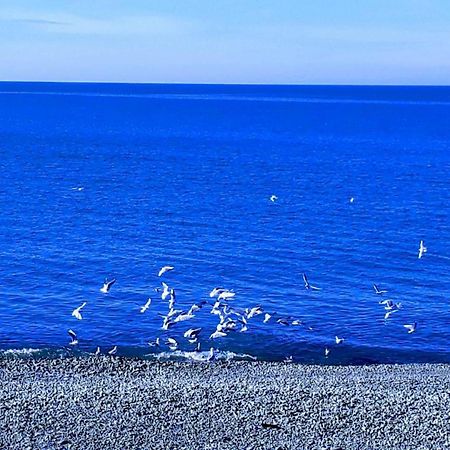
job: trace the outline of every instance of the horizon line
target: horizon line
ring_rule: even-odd
[[[320,86],[324,87],[328,86],[339,87],[450,87],[450,84],[365,84],[339,83],[334,84],[330,83],[251,83],[232,82],[228,83],[200,82],[141,82],[109,81],[76,81],[32,80],[0,80],[0,83],[32,83],[36,84],[40,83],[45,84],[106,84],[135,85],[154,85],[197,86],[275,86],[284,86],[313,87]]]

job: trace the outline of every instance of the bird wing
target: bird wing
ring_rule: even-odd
[[[111,286],[116,282],[116,279],[114,279],[106,283],[108,289],[112,287]]]

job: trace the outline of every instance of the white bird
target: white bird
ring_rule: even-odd
[[[305,273],[302,274],[303,278],[305,287],[308,291],[309,289],[313,290],[320,290],[322,289],[311,285],[310,284]]]
[[[99,290],[103,293],[108,293],[112,286],[116,281],[116,279],[109,281],[106,278],[105,281],[101,289]]]
[[[215,349],[212,347],[211,347],[208,353],[207,360],[208,362],[214,360],[215,358]]]
[[[81,191],[84,190],[84,187],[78,186],[80,187],[76,187],[70,188],[73,190]]]
[[[250,319],[255,316],[263,313],[263,311],[262,307],[258,305],[258,306],[252,308],[248,308],[245,310],[247,319]]]
[[[293,356],[289,356],[285,358],[284,361],[286,363],[292,363],[293,361]]]
[[[145,305],[140,308],[140,312],[143,313],[150,307],[152,301],[149,297]]]
[[[209,296],[212,298],[216,296],[222,292],[225,291],[227,291],[223,288],[217,287],[210,291]]]
[[[344,338],[340,338],[337,336],[335,336],[335,341],[337,345],[342,344],[340,343],[344,342]]]
[[[291,324],[292,325],[296,326],[297,325],[303,325],[303,321],[299,320],[300,319],[296,319],[292,321]]]
[[[408,332],[409,334],[415,332],[416,330],[417,324],[416,322],[412,324],[407,324],[403,326],[408,330]]]
[[[172,266],[163,266],[160,270],[158,274],[158,277],[160,277],[165,273],[174,269],[174,267]]]
[[[109,349],[108,354],[111,355],[115,355],[117,352],[117,346],[115,346],[110,350]]]
[[[82,317],[81,312],[82,308],[86,306],[87,303],[85,302],[83,302],[82,305],[73,310],[72,315],[74,317],[79,320],[82,320]]]
[[[423,255],[423,254],[427,252],[427,247],[424,246],[424,242],[422,239],[420,242],[418,255],[418,259],[421,259]]]
[[[162,282],[163,291],[161,295],[162,300],[166,300],[166,299],[170,294],[171,296],[171,291],[168,285],[164,282]]]
[[[329,357],[328,356],[330,352],[330,350],[326,347],[325,346],[325,350],[324,354],[325,352],[325,357]]]
[[[382,295],[388,292],[387,290],[380,290],[376,284],[373,284],[373,288],[374,288],[376,294],[378,295]]]
[[[351,202],[349,203],[353,203],[355,199],[353,198],[355,197],[351,197],[349,201]]]
[[[68,344],[74,346],[78,344],[79,341],[78,341],[76,333],[72,330],[70,329],[69,328],[68,333],[71,338],[71,342]]]
[[[178,346],[178,342],[173,338],[169,337],[170,338],[167,338],[166,344],[169,346],[170,350],[174,351],[177,350]]]
[[[95,355],[97,355],[97,357],[100,353],[101,352],[100,347],[97,347],[96,352],[95,350]]]
[[[384,319],[387,320],[388,320],[390,316],[394,313],[398,311],[398,309],[392,309],[394,310],[390,310],[385,313]]]
[[[151,342],[150,342],[147,344],[151,347],[159,347],[160,345],[160,339],[158,336],[155,341]]]
[[[210,339],[215,339],[227,336],[227,333],[225,333],[219,330],[217,330],[211,334],[209,338]]]
[[[266,313],[265,314],[264,318],[263,323],[268,323],[268,322],[272,316],[270,315],[272,314]]]
[[[195,316],[194,314],[186,313],[182,313],[178,315],[173,321],[175,323],[185,321],[194,318]]]
[[[276,195],[271,195],[270,200],[270,201],[274,202],[279,199],[278,198]]]
[[[200,333],[201,329],[202,328],[191,328],[185,332],[183,336],[188,339],[190,343],[194,343],[197,341],[199,333]]]
[[[225,290],[226,291],[222,291],[218,296],[218,300],[226,300],[231,298],[235,296],[235,294],[234,292]]]

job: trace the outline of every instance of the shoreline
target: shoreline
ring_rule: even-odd
[[[116,357],[101,356],[86,358],[44,359],[22,358],[0,358],[0,449],[140,449],[350,449],[450,449],[450,364],[437,364],[344,366],[325,366],[262,362],[217,361],[212,363],[162,362]]]

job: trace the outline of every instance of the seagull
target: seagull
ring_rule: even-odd
[[[279,199],[278,198],[276,195],[271,195],[270,200],[270,201],[274,202]]]
[[[99,290],[103,293],[108,293],[112,286],[116,281],[116,279],[109,281],[106,278],[102,288]]]
[[[284,361],[286,363],[292,363],[293,361],[293,356],[289,356],[285,358]]]
[[[159,347],[160,345],[160,339],[158,336],[155,341],[151,342],[150,342],[147,344],[151,347]]]
[[[70,189],[80,191],[84,190],[84,187],[80,186],[78,187],[73,187]]]
[[[100,347],[97,347],[96,351],[95,352],[96,357],[97,356],[100,355],[101,349],[100,351]]]
[[[202,328],[191,328],[185,332],[183,336],[188,339],[190,343],[194,343],[197,341],[199,333],[200,333],[201,329]]]
[[[305,286],[305,287],[308,291],[309,289],[314,290],[320,290],[322,289],[311,285],[310,284],[305,273],[302,274]]]
[[[208,362],[214,360],[215,358],[215,349],[212,347],[211,347],[208,353],[207,359],[206,359]]]
[[[161,295],[162,300],[166,300],[167,297],[171,294],[171,290],[170,290],[168,285],[164,282],[162,282],[163,291]]]
[[[335,341],[337,345],[341,344],[344,340],[344,338],[340,338],[337,336],[335,336]]]
[[[165,266],[161,268],[158,274],[158,277],[160,277],[165,273],[174,269],[174,267],[172,266]]]
[[[170,350],[174,351],[177,350],[178,346],[178,342],[173,338],[169,337],[168,339],[167,337],[166,344],[169,346]]]
[[[68,344],[74,346],[78,344],[79,341],[78,341],[76,333],[72,330],[70,329],[69,328],[68,333],[71,338],[71,342]]]
[[[262,307],[258,305],[258,306],[251,308],[252,309],[247,308],[245,312],[246,312],[246,315],[247,319],[250,319],[255,316],[263,313],[263,311]]]
[[[206,301],[202,301],[198,304],[193,304],[190,309],[189,308],[188,314],[192,314],[197,311],[198,311],[202,308],[205,303],[206,305]]]
[[[423,254],[427,252],[427,247],[424,246],[424,242],[422,239],[420,242],[419,248],[418,259],[421,259],[423,255]]]
[[[212,298],[218,295],[222,292],[226,291],[226,289],[218,287],[217,287],[210,291],[209,296]]]
[[[411,325],[412,324],[407,324],[403,326],[408,330],[408,334],[410,334],[416,331],[417,324],[416,322]]]
[[[218,329],[216,329],[216,331],[211,334],[209,338],[210,339],[215,339],[227,336],[227,335],[228,334],[223,332]]]
[[[373,288],[374,288],[376,294],[378,295],[382,295],[388,292],[387,290],[380,290],[376,284],[373,284]]]
[[[140,308],[140,312],[143,313],[150,307],[152,301],[149,297],[145,305]]]
[[[353,198],[355,197],[351,197],[349,201],[351,202],[349,203],[353,203],[355,199]]]
[[[387,311],[384,317],[385,320],[388,320],[390,316],[390,315],[394,314],[393,313],[398,311],[398,309],[393,309],[388,311]]]
[[[287,318],[281,318],[277,320],[277,324],[278,323],[282,325],[289,326],[290,324]]]
[[[194,314],[188,313],[181,313],[172,321],[175,323],[180,322],[191,319],[195,317]]]
[[[330,352],[330,351],[326,346],[325,350],[324,355],[325,353],[325,357],[329,357],[328,356]]]
[[[108,354],[111,355],[115,355],[117,352],[117,346],[115,346],[110,350],[109,349]]]
[[[82,305],[73,310],[72,315],[74,317],[79,320],[83,320],[82,319],[81,311],[84,306],[88,303],[84,302],[83,301]]]
[[[235,296],[235,294],[234,292],[225,290],[226,291],[222,291],[218,296],[218,300],[226,300]]]
[[[271,314],[267,313],[266,312],[264,318],[263,323],[267,323],[270,319],[272,316]]]

